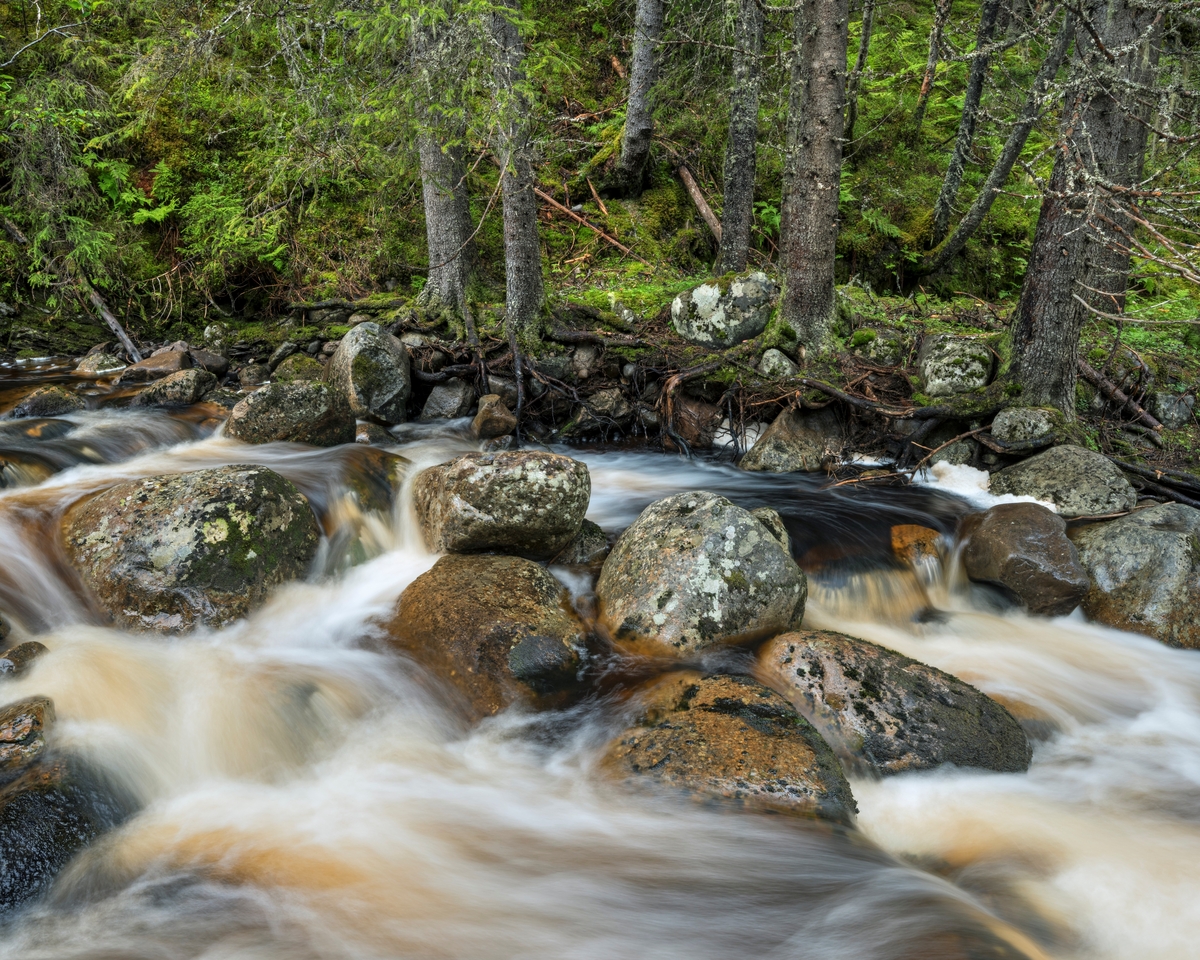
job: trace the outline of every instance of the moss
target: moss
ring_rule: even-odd
[[[869,329],[859,329],[852,334],[849,341],[849,346],[853,349],[863,347],[874,341],[877,337],[877,331]]]

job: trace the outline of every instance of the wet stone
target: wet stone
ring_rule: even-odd
[[[84,410],[86,405],[82,398],[63,387],[56,385],[50,385],[36,389],[21,400],[10,413],[11,418],[50,418]]]
[[[33,662],[49,650],[46,646],[36,641],[27,641],[0,653],[0,678],[16,678],[25,674]],[[0,628],[0,639],[6,631]]]
[[[453,378],[433,387],[418,419],[421,423],[442,419],[455,419],[467,416],[474,402],[474,392],[470,385],[461,379]]]
[[[1066,518],[1107,515],[1131,510],[1137,502],[1136,492],[1120,470],[1105,457],[1088,449],[1071,445],[1054,447],[993,474],[989,482],[989,492],[1032,497],[1055,504],[1060,515]]]
[[[54,703],[47,697],[35,696],[9,704],[0,709],[0,777],[9,776],[16,770],[31,762],[45,750],[45,732],[55,719]]]
[[[111,375],[124,369],[126,365],[123,361],[116,357],[105,353],[90,354],[79,361],[75,368],[77,373],[90,376],[102,376]]]
[[[480,398],[478,411],[471,423],[471,435],[478,439],[486,440],[508,436],[517,427],[517,420],[499,395],[491,394]]]
[[[750,450],[743,457],[739,465],[741,469],[756,472],[782,473],[798,471],[814,472],[839,459],[845,444],[844,432],[836,413],[829,407],[813,413],[792,409],[783,411],[761,435]]]
[[[331,388],[339,394],[355,417],[391,425],[405,422],[407,418],[407,404],[411,391],[411,368],[408,350],[393,336],[373,322],[364,322],[354,327],[339,344],[328,363],[327,378]]]
[[[144,359],[127,367],[117,380],[117,384],[122,386],[147,382],[160,379],[178,371],[191,368],[193,364],[191,357],[186,351],[171,351]]]
[[[206,395],[217,387],[218,383],[216,376],[206,370],[193,368],[175,373],[153,383],[141,391],[132,401],[133,406],[151,407],[160,406],[186,406],[200,402]]]
[[[301,382],[297,383],[272,383],[241,400],[233,409],[226,427],[227,436],[247,443],[258,444],[284,441],[310,444],[316,446],[332,446],[355,441],[355,420],[324,383]]]
[[[216,352],[200,348],[193,348],[189,352],[195,366],[206,370],[219,378],[223,378],[229,370],[229,360]]]
[[[578,533],[558,555],[554,557],[552,563],[572,566],[589,566],[602,563],[609,553],[608,539],[603,530],[592,521],[585,519],[582,524]]]
[[[238,371],[238,380],[242,387],[255,387],[267,383],[271,378],[270,368],[264,364],[251,363],[244,366]]]

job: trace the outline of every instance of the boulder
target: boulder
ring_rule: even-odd
[[[1051,442],[1063,422],[1062,414],[1058,410],[1036,407],[1007,407],[996,414],[991,425],[991,435],[996,439],[1009,444],[1042,441]]]
[[[807,579],[772,531],[748,511],[715,494],[699,491],[676,495],[651,504],[617,540],[602,569],[596,588],[603,621],[614,638],[624,645],[652,654],[685,657],[717,644],[751,639],[799,625],[807,597]]]
[[[364,421],[356,424],[355,442],[359,444],[374,445],[393,445],[396,441],[389,431],[380,425]]]
[[[925,338],[918,353],[918,370],[923,393],[931,397],[951,396],[985,386],[990,381],[993,367],[993,353],[987,341],[981,338],[946,335],[933,335]]]
[[[1152,395],[1151,407],[1156,418],[1168,429],[1181,429],[1189,424],[1192,420],[1195,404],[1195,397],[1190,395],[1181,395],[1169,392],[1157,392]]]
[[[588,396],[583,404],[576,409],[574,432],[597,432],[606,429],[627,427],[632,421],[634,416],[634,409],[620,388],[615,387],[598,391]]]
[[[1110,626],[1151,636],[1171,646],[1200,650],[1200,510],[1178,504],[1166,504],[1143,509],[1116,520],[1089,525],[1073,533],[1073,539],[1092,584],[1082,602],[1083,612],[1090,618]]]
[[[49,650],[46,646],[36,641],[26,641],[0,653],[0,677],[11,678],[16,678],[25,674],[33,662]]]
[[[511,409],[515,407],[518,401],[518,393],[515,381],[490,374],[487,378],[488,393],[500,396],[506,406]]]
[[[21,399],[9,414],[13,418],[51,418],[84,410],[86,405],[82,398],[61,386],[55,385],[48,385],[36,389]]]
[[[211,373],[202,369],[193,368],[175,373],[153,383],[141,391],[132,401],[133,406],[185,406],[200,402],[207,394],[218,386],[217,378]]]
[[[569,608],[565,588],[539,565],[524,559],[506,556],[451,556],[444,557],[407,587],[386,630],[391,643],[427,666],[460,693],[474,719],[492,715],[514,703],[536,703],[573,686],[585,652],[585,632]]]
[[[507,436],[515,430],[517,423],[516,417],[508,408],[501,397],[495,393],[480,398],[478,411],[471,423],[471,433],[475,438],[484,440]]]
[[[426,544],[435,552],[466,553],[495,550],[535,559],[549,559],[564,549],[581,529],[590,497],[590,477],[584,464],[565,456],[537,451],[470,454],[420,472],[413,484],[413,502]]]
[[[830,406],[814,413],[791,408],[783,411],[759,437],[753,446],[742,458],[739,465],[742,470],[758,472],[783,473],[797,471],[813,472],[822,469],[824,465],[839,458],[846,442],[838,416]]]
[[[292,384],[273,383],[246,397],[234,407],[226,424],[226,435],[247,443],[256,444],[285,441],[311,444],[317,446],[332,446],[355,441],[355,420],[325,383],[301,382]]]
[[[996,495],[1008,494],[1031,497],[1053,503],[1062,517],[1098,516],[1131,510],[1136,503],[1136,493],[1121,471],[1104,456],[1078,446],[1065,445],[1054,447],[993,474],[989,482],[989,491]]]
[[[765,351],[758,366],[759,372],[764,376],[770,378],[784,379],[794,377],[799,374],[799,367],[781,351],[773,347]]]
[[[62,520],[66,553],[100,609],[105,610],[119,627],[175,632],[202,625],[218,627],[246,615],[278,584],[304,576],[317,552],[320,531],[309,504],[290,482],[265,467],[230,466],[179,475],[154,477],[123,483],[73,505]]]
[[[290,341],[286,341],[274,350],[268,359],[267,366],[273,373],[280,364],[299,351],[300,347],[295,343]]]
[[[965,571],[972,580],[996,583],[1008,589],[1033,613],[1054,616],[1069,614],[1080,604],[1090,585],[1087,573],[1080,562],[1077,550],[1066,534],[1066,521],[1043,506],[1032,503],[1010,503],[997,505],[982,513],[970,515],[964,522],[962,532],[965,544],[961,557]]]
[[[171,353],[180,352],[189,352],[189,345],[186,341],[178,340],[154,349],[151,353],[151,357],[156,357]]]
[[[766,506],[752,509],[750,513],[757,520],[772,534],[788,554],[791,555],[791,545],[790,536],[782,517],[775,509]]]
[[[117,385],[122,386],[149,382],[192,367],[192,359],[187,351],[170,351],[143,360],[126,367],[117,380]]]
[[[774,637],[759,652],[759,677],[769,686],[783,693],[851,765],[885,775],[932,768],[947,763],[1006,772],[1022,772],[1030,766],[1031,750],[1019,722],[1001,705],[958,678],[872,643],[830,631],[799,631]]]
[[[753,808],[770,809],[849,822],[857,811],[853,796],[836,756],[814,728],[785,699],[750,677],[724,675],[706,676],[682,670],[658,679],[639,697],[632,725],[607,745],[600,764],[604,771],[628,781],[683,791],[701,798],[732,800]]]
[[[474,402],[474,392],[471,386],[461,379],[453,378],[433,387],[418,419],[421,423],[442,419],[455,419],[467,416]]]
[[[247,388],[257,387],[267,383],[271,378],[271,370],[266,364],[256,363],[250,363],[242,367],[238,372],[238,381],[241,386]]]
[[[553,559],[552,563],[579,566],[589,566],[602,563],[609,553],[609,546],[607,536],[599,526],[590,520],[584,519],[578,533]]]
[[[75,372],[82,375],[93,376],[103,376],[110,375],[125,369],[126,365],[121,359],[103,352],[87,355],[76,364]]]
[[[411,390],[411,372],[408,352],[400,342],[373,322],[364,322],[354,327],[341,341],[329,362],[327,372],[328,383],[344,398],[355,417],[393,424],[404,423],[407,418],[407,404]]]
[[[291,355],[285,359],[274,369],[272,377],[275,382],[284,383],[291,383],[322,380],[324,372],[324,367],[311,357],[301,353]]]
[[[907,565],[920,572],[935,571],[940,568],[942,535],[937,530],[919,525],[909,524],[893,525],[890,530],[890,537],[893,554]]]
[[[208,371],[218,378],[222,378],[229,372],[229,360],[221,354],[202,348],[194,348],[188,351],[194,365]]]
[[[762,332],[769,319],[778,288],[766,274],[756,271],[736,278],[724,286],[718,281],[703,284],[676,297],[671,306],[672,319],[677,332],[685,338],[700,345],[717,348],[730,347]]]

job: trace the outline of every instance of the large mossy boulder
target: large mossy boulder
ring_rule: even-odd
[[[758,335],[765,329],[779,288],[765,273],[755,271],[735,278],[728,282],[713,281],[699,286],[676,297],[671,306],[672,319],[678,334],[695,343],[712,348],[726,348]]]
[[[972,580],[996,583],[1011,591],[1032,613],[1052,616],[1068,614],[1078,606],[1089,589],[1090,583],[1075,546],[1067,536],[1065,520],[1041,505],[1027,502],[997,505],[982,513],[970,515],[964,522],[962,532],[965,542],[962,559],[965,571]]]
[[[98,607],[124,628],[179,632],[201,625],[218,627],[244,616],[263,600],[274,586],[304,576],[316,554],[320,530],[308,502],[287,479],[263,467],[242,465],[204,470],[181,475],[152,477],[123,483],[73,505],[62,521],[66,553]]]
[[[85,401],[74,393],[59,385],[48,385],[36,389],[21,399],[11,411],[10,416],[17,419],[32,418],[53,418],[84,410],[86,406]]]
[[[468,553],[494,550],[534,559],[550,559],[564,549],[580,530],[590,497],[590,478],[586,465],[566,456],[536,451],[469,454],[420,472],[413,484],[413,502],[426,544],[436,552]]]
[[[356,433],[355,420],[331,388],[324,383],[297,382],[293,383],[272,383],[247,396],[234,407],[226,424],[225,435],[246,443],[296,442],[319,446],[333,446],[354,442]]]
[[[152,383],[135,396],[132,402],[132,406],[155,407],[186,406],[200,402],[206,395],[217,388],[218,381],[215,375],[203,369],[195,367],[179,371]]]
[[[603,566],[596,589],[603,621],[616,641],[639,652],[685,658],[714,645],[752,639],[800,625],[807,596],[807,578],[772,531],[748,511],[713,493],[698,491],[674,496],[652,503],[618,539]]]
[[[967,392],[987,385],[992,377],[994,354],[986,339],[974,337],[965,337],[942,334],[929,336],[924,339],[918,353],[917,363],[922,392],[931,397],[945,397]]]
[[[682,791],[703,799],[733,800],[755,809],[779,810],[849,823],[856,812],[855,801],[837,758],[815,729],[785,699],[750,677],[724,675],[706,676],[682,670],[658,679],[639,697],[631,725],[607,745],[601,761],[601,769],[628,782]]]
[[[1110,626],[1147,635],[1173,646],[1200,650],[1200,510],[1178,504],[1165,504],[1141,510],[1115,520],[1090,525],[1072,534],[1080,559],[1092,582],[1081,606],[1089,618]]]
[[[947,763],[1006,772],[1022,772],[1030,766],[1031,750],[1020,724],[1003,706],[960,679],[875,644],[831,631],[799,631],[774,637],[759,653],[760,677],[765,683],[784,694],[850,764],[884,775],[931,768]]]
[[[346,402],[354,417],[390,424],[406,422],[408,401],[411,391],[412,380],[409,354],[402,343],[373,322],[363,322],[354,327],[343,339],[328,363],[326,374],[329,384]]]
[[[743,457],[739,465],[741,469],[756,472],[782,473],[799,471],[814,472],[839,458],[845,445],[845,434],[837,415],[831,407],[811,413],[795,409],[784,410],[759,437],[752,447]]]
[[[395,647],[408,653],[457,690],[474,720],[491,715],[514,703],[542,703],[573,686],[585,652],[585,632],[569,608],[566,589],[538,564],[517,557],[452,555],[444,557],[405,589],[386,633]]]
[[[88,843],[126,818],[134,807],[131,799],[77,757],[49,750],[46,737],[55,720],[53,702],[37,695],[0,708],[0,915],[38,896],[47,889],[57,873]]]
[[[1060,515],[1066,518],[1107,515],[1131,510],[1137,502],[1136,492],[1120,470],[1101,454],[1073,445],[1063,445],[1054,447],[993,474],[989,482],[989,492],[998,495],[1008,494],[1030,497],[1055,504]]]

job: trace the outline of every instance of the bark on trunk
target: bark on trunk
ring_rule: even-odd
[[[982,94],[990,63],[990,57],[978,55],[972,60],[964,97],[964,103],[953,151],[934,209],[932,236],[932,246],[938,245],[947,236],[953,206],[961,186],[967,160],[972,146]],[[981,10],[975,48],[977,52],[991,43],[1002,0],[985,0]]]
[[[658,68],[658,44],[662,35],[664,20],[664,5],[662,0],[637,0],[626,117],[619,158],[612,181],[614,188],[625,195],[635,196],[641,193],[653,132],[653,88],[657,80]]]
[[[524,92],[523,45],[518,28],[508,14],[501,10],[492,14],[493,36],[498,48],[495,66],[495,76],[501,111],[499,155],[503,164],[501,175],[506,277],[506,316],[522,341],[527,342],[537,334],[545,300],[529,124],[529,105]]]
[[[1124,0],[1092,0],[1084,6],[1085,27],[1076,31],[1076,55],[1072,79],[1073,101],[1064,113],[1055,166],[1042,208],[1014,326],[1014,372],[1022,388],[1022,401],[1036,405],[1054,405],[1070,416],[1074,415],[1079,338],[1088,310],[1089,281],[1101,271],[1122,283],[1120,291],[1109,291],[1123,299],[1128,270],[1127,254],[1119,264],[1105,248],[1112,238],[1098,215],[1112,212],[1097,181],[1120,183],[1131,176],[1144,154],[1144,132],[1140,144],[1121,145],[1139,108],[1134,102],[1120,103],[1145,66],[1142,48],[1135,42],[1153,23],[1153,13]]]
[[[845,139],[848,148],[852,153],[858,114],[858,101],[862,77],[866,69],[873,27],[876,0],[864,0],[858,51],[854,68],[849,77],[847,88],[847,113]]]
[[[927,62],[913,119],[912,133],[914,137],[920,132],[932,90],[940,55],[941,42],[945,27],[949,19],[953,0],[935,0],[934,19],[930,35]]]
[[[783,253],[785,280],[781,310],[784,320],[796,331],[800,343],[817,354],[828,349],[836,305],[834,287],[840,172],[842,162],[848,30],[848,0],[802,0],[795,15],[795,35],[788,122],[783,209]]]
[[[984,220],[1022,151],[1039,114],[1039,104],[1054,80],[1073,39],[1075,24],[1074,15],[1069,12],[1033,83],[1018,122],[1013,128],[976,198],[950,237],[907,272],[911,276],[922,276],[938,271],[959,253]]]
[[[760,59],[763,36],[763,14],[755,0],[741,0],[733,61],[730,121],[724,164],[724,188],[720,238],[721,247],[715,271],[718,275],[746,270],[753,215],[761,70]]]

